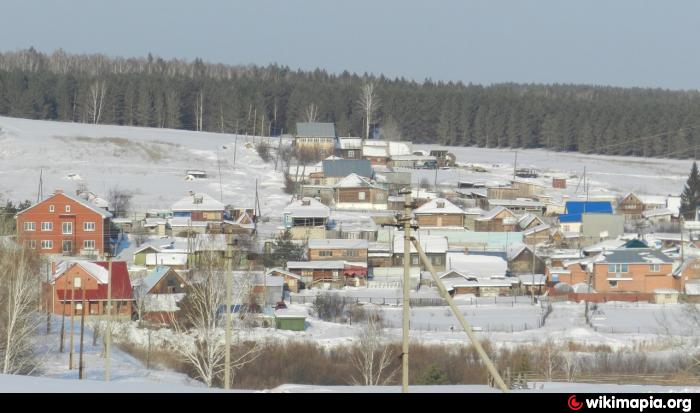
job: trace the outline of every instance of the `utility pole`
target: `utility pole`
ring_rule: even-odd
[[[534,293],[535,279],[535,272],[536,256],[535,252],[536,250],[536,246],[534,245],[533,244],[532,253],[533,258],[532,263],[532,283],[531,288],[532,304],[534,305],[536,304],[535,299]]]
[[[74,315],[75,311],[74,304],[74,298],[75,276],[71,283],[71,308],[70,331],[70,338],[69,343],[70,347],[69,352],[69,369],[73,368],[74,341]]]
[[[227,259],[228,257],[226,276],[226,314],[225,337],[225,367],[224,388],[229,391],[231,384],[231,325],[232,285],[233,271],[232,267],[233,256],[231,235],[227,235]]]
[[[223,192],[222,185],[221,166],[219,152],[219,148],[217,145],[217,157],[218,173],[219,177],[220,195],[220,200],[223,204]]]
[[[473,331],[471,325],[467,322],[462,313],[457,307],[438,276],[432,264],[418,241],[415,237],[411,237],[412,242],[419,255],[421,260],[429,271],[434,281],[437,285],[441,295],[448,303],[453,313],[470,339],[477,352],[493,378],[496,384],[504,393],[508,392],[508,388],[493,363],[490,359],[478,340]]]
[[[86,305],[85,298],[85,288],[84,284],[81,284],[81,294],[82,298],[81,309],[81,326],[79,354],[79,379],[84,379],[84,361],[83,357],[84,341],[84,334],[85,314],[86,310],[85,303]]]
[[[399,193],[404,195],[404,215],[399,218],[399,223],[403,223],[404,237],[404,252],[403,256],[404,266],[403,282],[402,343],[402,392],[407,394],[409,382],[409,329],[410,325],[409,321],[410,315],[409,307],[410,303],[410,271],[411,221],[412,207],[411,192],[410,188],[404,188]]]
[[[64,286],[63,293],[62,316],[62,320],[60,336],[60,346],[59,350],[62,354],[64,350],[65,324],[65,313],[67,290],[68,277],[64,272]]]
[[[46,263],[46,267],[47,281],[46,288],[41,290],[45,291],[46,297],[45,303],[46,307],[46,334],[49,335],[51,328],[51,315],[52,305],[50,310],[50,305],[53,300],[53,293],[51,297],[51,303],[48,296],[49,290],[49,286],[51,286],[51,290],[52,294],[54,285],[50,281],[50,265],[48,261]]]
[[[107,256],[108,260],[108,281],[107,314],[107,329],[105,337],[105,381],[108,382],[110,381],[110,368],[111,346],[111,330],[112,308],[112,258],[111,253]]]
[[[513,171],[513,180],[514,182],[516,178],[517,162],[517,149],[515,152],[514,168]]]

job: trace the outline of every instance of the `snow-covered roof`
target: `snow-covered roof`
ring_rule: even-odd
[[[142,279],[141,284],[146,292],[151,290],[170,270],[170,267],[166,266],[157,266],[150,271],[146,277]]]
[[[489,206],[501,206],[524,207],[537,207],[539,208],[544,207],[544,203],[530,199],[516,199],[512,200],[506,199],[489,199]]]
[[[526,244],[522,243],[509,243],[506,247],[506,255],[508,260],[510,260],[515,258],[519,255],[525,250],[530,250],[530,249]]]
[[[544,285],[546,281],[546,276],[543,274],[520,274],[516,276],[522,285],[533,285],[533,279],[534,281],[534,285]]]
[[[150,227],[167,224],[167,220],[164,218],[145,218],[145,221],[143,225],[145,227]]]
[[[660,288],[652,290],[652,293],[657,294],[679,294],[679,291],[671,288]]]
[[[225,205],[205,193],[193,193],[176,202],[171,206],[172,211],[225,211]]]
[[[637,197],[643,204],[650,205],[666,205],[666,197],[664,196],[646,195],[637,195]]]
[[[645,218],[664,216],[668,215],[669,216],[673,215],[673,211],[667,208],[656,208],[658,209],[646,210],[642,212],[642,216]]]
[[[53,198],[57,196],[63,196],[77,203],[78,203],[94,212],[95,212],[102,216],[102,218],[112,218],[113,216],[111,213],[104,209],[99,207],[91,202],[76,196],[71,195],[62,191],[57,191],[48,198],[27,208],[19,212],[15,215],[19,215],[31,209],[40,204],[48,202]]]
[[[104,284],[108,283],[109,274],[108,269],[87,260],[78,260],[76,261],[65,261],[59,262],[56,266],[56,270],[53,275],[54,280],[60,276],[75,265],[78,265],[97,279],[99,283]]]
[[[334,260],[330,261],[287,261],[287,269],[344,269],[346,262],[341,260]]]
[[[369,180],[354,173],[351,173],[334,185],[337,188],[363,188],[370,187],[379,188],[370,182]]]
[[[550,225],[546,224],[543,223],[527,230],[523,231],[523,236],[532,235],[530,234],[535,234],[535,233],[550,229]]]
[[[165,266],[182,266],[186,265],[188,256],[186,253],[172,252],[161,252],[157,253],[150,253],[146,254],[146,265],[150,266],[154,265]]]
[[[283,211],[284,214],[288,214],[292,217],[317,217],[328,218],[330,215],[330,208],[314,198],[305,197],[304,198],[295,200],[288,205]]]
[[[188,217],[173,217],[168,219],[169,224],[173,227],[190,227],[188,226],[197,227],[207,227],[208,223],[207,221],[195,221]]]
[[[436,235],[421,235],[417,238],[422,248],[426,254],[435,253],[445,253],[448,249],[448,241],[446,236]],[[403,254],[404,239],[402,234],[395,234],[393,241],[393,250],[394,254]],[[415,246],[411,242],[411,253],[417,253]]]
[[[288,271],[283,268],[279,267],[275,267],[268,270],[267,273],[269,275],[273,273],[278,273],[288,277],[294,278],[298,280],[301,279],[301,276],[297,274]]]
[[[446,255],[446,270],[453,270],[458,271],[463,274],[470,275],[480,278],[496,276],[505,276],[507,269],[507,262],[501,257],[486,255],[480,255],[449,252]]]
[[[481,215],[485,213],[485,212],[487,212],[482,209],[477,207],[473,207],[465,210],[464,211],[465,215]]]
[[[497,206],[484,213],[484,214],[477,218],[476,219],[476,220],[483,221],[490,220],[494,218],[501,212],[505,210],[509,212],[511,216],[514,216],[512,212],[506,208],[501,206]]]
[[[685,285],[685,293],[688,295],[700,295],[700,283],[695,283],[687,282]]]
[[[362,148],[362,155],[366,157],[388,157],[387,148],[380,146],[374,146],[364,145]]]
[[[600,252],[606,250],[610,250],[617,249],[623,246],[627,242],[620,239],[613,239],[611,240],[605,240],[595,244],[583,248],[583,251],[587,253],[593,253]]]
[[[535,219],[541,223],[544,223],[541,218],[535,215],[530,213],[526,213],[518,220],[518,224],[520,228],[524,228],[531,224]]]
[[[431,200],[414,210],[414,214],[418,215],[423,214],[457,214],[464,215],[464,211],[460,208],[448,200],[444,198],[438,198]]]
[[[317,249],[321,248],[326,249],[367,249],[369,245],[368,241],[363,239],[310,239],[308,242],[308,249]]]
[[[595,290],[586,283],[577,283],[571,286],[573,292],[578,293],[596,293],[596,290]]]

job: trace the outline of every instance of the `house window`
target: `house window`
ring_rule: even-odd
[[[627,273],[628,271],[628,264],[608,264],[608,272],[611,273]]]
[[[80,288],[81,286],[81,278],[79,277],[74,277],[73,279],[74,287],[76,288]]]
[[[359,192],[358,195],[358,199],[361,200],[365,200],[365,192]]]
[[[319,251],[319,256],[324,257],[328,257],[332,256],[332,251],[330,250],[323,250]]]
[[[419,263],[419,257],[417,256],[412,256],[411,262],[412,260],[412,265],[418,265]]]
[[[609,284],[610,288],[617,288],[618,284],[618,281],[613,280],[609,280]]]
[[[55,206],[53,205],[49,205],[49,212],[54,212],[55,210]]]
[[[71,212],[71,206],[69,205],[65,205],[65,212]]]
[[[62,225],[62,234],[72,234],[73,232],[73,227],[72,222],[63,222]]]
[[[29,240],[28,243],[28,247],[31,249],[36,249],[36,240]]]
[[[92,250],[95,249],[95,240],[84,240],[83,245],[84,249]]]
[[[52,240],[42,240],[41,243],[41,248],[44,249],[51,249],[53,248],[53,244]]]
[[[35,231],[35,222],[25,222],[24,225],[24,230],[27,231]]]
[[[358,257],[359,255],[359,251],[355,250],[346,250],[345,253],[346,256],[351,257]]]
[[[84,222],[84,231],[95,231],[95,226],[96,228],[95,222]]]
[[[51,222],[42,222],[41,225],[41,231],[52,231],[53,229],[53,223]]]
[[[64,240],[63,242],[62,240],[62,252],[65,253],[71,253],[72,251],[72,241],[68,240]]]
[[[434,265],[442,265],[442,260],[440,256],[434,256],[432,259]]]
[[[660,272],[660,264],[651,264],[650,267],[650,271],[653,272]]]

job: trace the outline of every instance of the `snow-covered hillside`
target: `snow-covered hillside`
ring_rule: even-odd
[[[28,199],[36,201],[40,170],[43,169],[44,195],[58,188],[73,192],[79,184],[86,184],[91,191],[106,197],[110,189],[116,187],[134,191],[133,208],[140,211],[150,208],[166,208],[187,194],[190,190],[207,193],[216,199],[220,199],[220,190],[217,157],[220,161],[223,201],[228,204],[253,208],[257,178],[263,215],[279,210],[288,203],[290,196],[283,194],[283,174],[274,170],[274,164],[263,163],[253,145],[259,140],[268,138],[238,136],[234,135],[151,128],[83,124],[0,117],[0,197],[17,201]],[[193,181],[185,181],[187,169],[201,169],[207,172],[209,178]],[[234,166],[234,147],[236,162]]]

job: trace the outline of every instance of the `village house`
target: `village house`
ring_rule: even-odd
[[[422,248],[436,271],[444,271],[446,264],[446,256],[448,249],[448,244],[447,237],[438,235],[421,235],[417,237]],[[395,234],[393,240],[393,266],[403,266],[404,239],[402,234]],[[413,243],[411,243],[410,251],[411,263],[412,266],[419,266],[423,270],[427,270],[425,264],[421,261]]]
[[[391,244],[386,243],[373,242],[368,244],[368,264],[369,268],[384,267],[390,267],[393,265]]]
[[[523,231],[523,243],[530,245],[536,245],[548,242],[551,237],[551,229],[550,225],[546,224],[541,224],[537,226]]]
[[[107,314],[109,271],[109,263],[105,261],[92,262],[84,260],[64,261],[54,264],[50,286],[45,290],[50,293],[53,313],[71,315],[71,311],[76,315],[82,314],[84,297],[86,315],[102,315]],[[111,261],[111,290],[112,310],[113,314],[127,318],[131,317],[133,304],[132,289],[126,262],[120,261]]]
[[[507,246],[507,260],[508,270],[512,275],[523,274],[528,274],[533,273],[540,274],[544,273],[545,262],[533,252],[533,250],[530,246],[523,244],[514,244]]]
[[[413,211],[417,224],[421,227],[441,227],[464,228],[465,224],[465,212],[448,200],[443,198],[436,198],[422,205]]]
[[[173,214],[173,218],[179,218],[185,221],[200,222],[222,221],[224,218],[225,205],[205,193],[197,193],[190,191],[189,195],[174,203],[171,207]]]
[[[481,232],[512,232],[517,230],[517,218],[513,212],[506,208],[501,206],[498,206],[488,211],[483,215],[474,219],[474,231]]]
[[[335,125],[332,123],[306,122],[299,122],[296,124],[297,132],[295,136],[294,144],[297,148],[315,153],[333,154],[336,143],[336,136]]]
[[[16,214],[18,242],[38,251],[43,254],[95,257],[102,257],[107,252],[111,251],[110,238],[110,229],[112,214],[106,210],[80,198],[69,195],[60,190],[56,190],[51,196]]]
[[[677,291],[683,291],[683,277],[673,275],[673,260],[661,252],[650,248],[622,248],[617,250],[607,251],[601,254],[600,259],[593,263],[593,286],[597,292],[628,292],[651,293],[658,289],[673,289]]]
[[[366,179],[372,179],[374,176],[374,172],[369,161],[361,159],[326,159],[322,161],[323,169],[321,173],[321,180],[313,182],[319,185],[334,185],[346,177],[351,174],[355,174]]]
[[[300,275],[284,269],[276,267],[268,270],[267,274],[270,275],[279,276],[283,278],[284,286],[284,291],[290,291],[288,292],[298,293],[300,290],[305,288]]]
[[[567,201],[565,205],[565,213],[560,215],[558,221],[563,232],[581,232],[582,214],[613,214],[613,210],[610,202],[600,201]]]
[[[360,262],[367,263],[368,253],[368,241],[363,239],[317,239],[308,241],[308,258],[312,261],[323,261],[344,260],[352,262]]]
[[[527,213],[529,214],[522,215],[518,220],[518,228],[523,231],[534,228],[545,223],[539,216]]]
[[[437,166],[437,159],[433,156],[427,156],[421,155],[410,154],[406,155],[394,155],[388,160],[387,165],[391,167],[417,169],[429,169]]]
[[[388,142],[384,140],[363,140],[362,155],[363,159],[369,160],[373,166],[378,165],[387,165],[390,158],[395,156],[412,155],[410,142],[404,142],[392,141]]]
[[[265,273],[258,271],[253,273],[253,283],[251,291],[252,297],[256,304],[262,308],[266,307],[271,308],[277,303],[283,300],[284,296],[285,277],[271,273]]]
[[[513,286],[517,283],[517,279],[495,278],[480,278],[454,270],[450,270],[440,276],[441,281],[450,295],[472,294],[478,297],[497,296],[505,296],[512,295]]]
[[[644,205],[637,195],[633,193],[628,193],[619,203],[617,209],[623,213],[626,220],[638,220],[642,218],[642,213],[644,210]]]
[[[142,279],[138,279],[133,281],[134,301],[137,312],[140,313],[141,319],[166,324],[170,322],[173,314],[179,310],[178,304],[184,297],[186,293],[187,284],[186,280],[171,267],[165,266],[156,266]]]
[[[326,232],[326,227],[330,214],[330,208],[313,198],[304,197],[297,199],[288,205],[283,211],[283,220],[284,228],[290,231],[293,239],[299,240],[312,239],[321,239],[325,238]]]
[[[338,137],[337,141],[336,150],[335,154],[339,157],[346,159],[362,159],[362,143],[363,139],[358,137]]]
[[[376,185],[365,178],[353,173],[340,180],[335,186],[335,208],[340,209],[379,210],[386,210],[388,194],[387,190]]]
[[[367,274],[367,264],[359,262],[347,262],[343,260],[335,260],[331,261],[291,261],[287,262],[287,271],[300,275],[306,288],[317,288],[323,284],[328,284],[334,288],[340,288],[347,285],[352,286],[359,286],[364,284]]]

